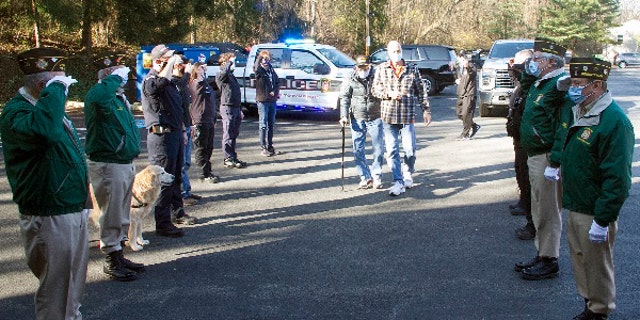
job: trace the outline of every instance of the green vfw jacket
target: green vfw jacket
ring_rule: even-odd
[[[559,123],[558,119],[560,110],[565,102],[566,91],[559,91],[556,86],[559,78],[567,75],[563,69],[558,69],[537,80],[533,80],[531,75],[524,75],[521,83],[523,91],[527,93],[525,106],[520,127],[521,143],[528,156],[533,156],[545,153],[551,153],[549,158],[551,166],[556,167],[560,166],[562,149],[563,131],[558,129]]]
[[[121,96],[115,94],[120,87],[121,81],[120,76],[110,75],[92,87],[85,97],[84,109],[87,132],[85,147],[88,156],[91,161],[127,164],[140,154],[140,135],[131,111]]]
[[[562,155],[563,208],[580,213],[594,215],[594,219],[600,226],[606,226],[611,222],[616,221],[620,210],[627,197],[631,184],[633,152],[635,140],[633,127],[629,119],[613,100],[608,92],[593,104],[592,108],[583,117],[578,117],[579,106],[575,106],[568,113],[569,125]]]
[[[0,117],[0,130],[7,176],[13,192],[13,199],[18,205],[20,213],[27,215],[37,215],[44,216],[78,212],[85,208],[88,192],[87,167],[83,149],[75,129],[65,114],[65,85],[58,83],[53,83],[42,90],[37,102],[23,90],[7,103]]]

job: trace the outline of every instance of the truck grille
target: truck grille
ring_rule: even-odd
[[[515,86],[514,82],[511,79],[507,70],[496,70],[495,88],[514,88]]]

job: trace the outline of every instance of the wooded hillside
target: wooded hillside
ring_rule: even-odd
[[[230,41],[244,46],[286,38],[292,36],[314,38],[317,42],[331,44],[352,55],[364,53],[367,33],[366,13],[369,8],[369,34],[371,38],[371,51],[383,46],[388,40],[397,39],[404,43],[438,43],[467,49],[488,48],[495,39],[542,36],[554,39],[578,53],[589,54],[598,52],[609,40],[607,29],[620,23],[620,18],[629,19],[640,17],[640,6],[636,0],[409,0],[399,1],[377,0],[168,0],[157,2],[142,0],[0,0],[0,70],[5,75],[0,85],[2,103],[14,95],[22,80],[13,57],[17,52],[37,46],[56,46],[68,50],[71,54],[67,72],[82,81],[70,91],[71,98],[81,98],[96,77],[90,62],[94,54],[109,51],[126,51],[133,60],[141,45],[177,42],[213,42]]]

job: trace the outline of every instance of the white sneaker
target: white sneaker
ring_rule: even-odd
[[[376,189],[381,189],[383,188],[383,184],[381,179],[375,179],[374,177],[373,182],[373,188]]]
[[[373,187],[373,183],[371,179],[361,179],[360,183],[359,184],[359,189],[369,189]]]
[[[405,188],[403,184],[401,182],[397,181],[396,180],[390,189],[389,194],[389,195],[393,196],[397,196],[405,192]]]
[[[411,174],[408,174],[403,177],[403,179],[405,188],[407,188],[408,189],[413,187],[413,180],[411,176]]]

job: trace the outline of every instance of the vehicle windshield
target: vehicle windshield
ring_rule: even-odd
[[[503,42],[501,43],[495,43],[492,48],[489,54],[489,58],[492,59],[513,58],[516,54],[518,52],[525,49],[533,49],[533,42]]]
[[[336,67],[341,68],[350,68],[354,67],[356,63],[353,59],[344,53],[336,49],[331,49],[325,48],[323,49],[318,49],[319,52],[333,63]]]

